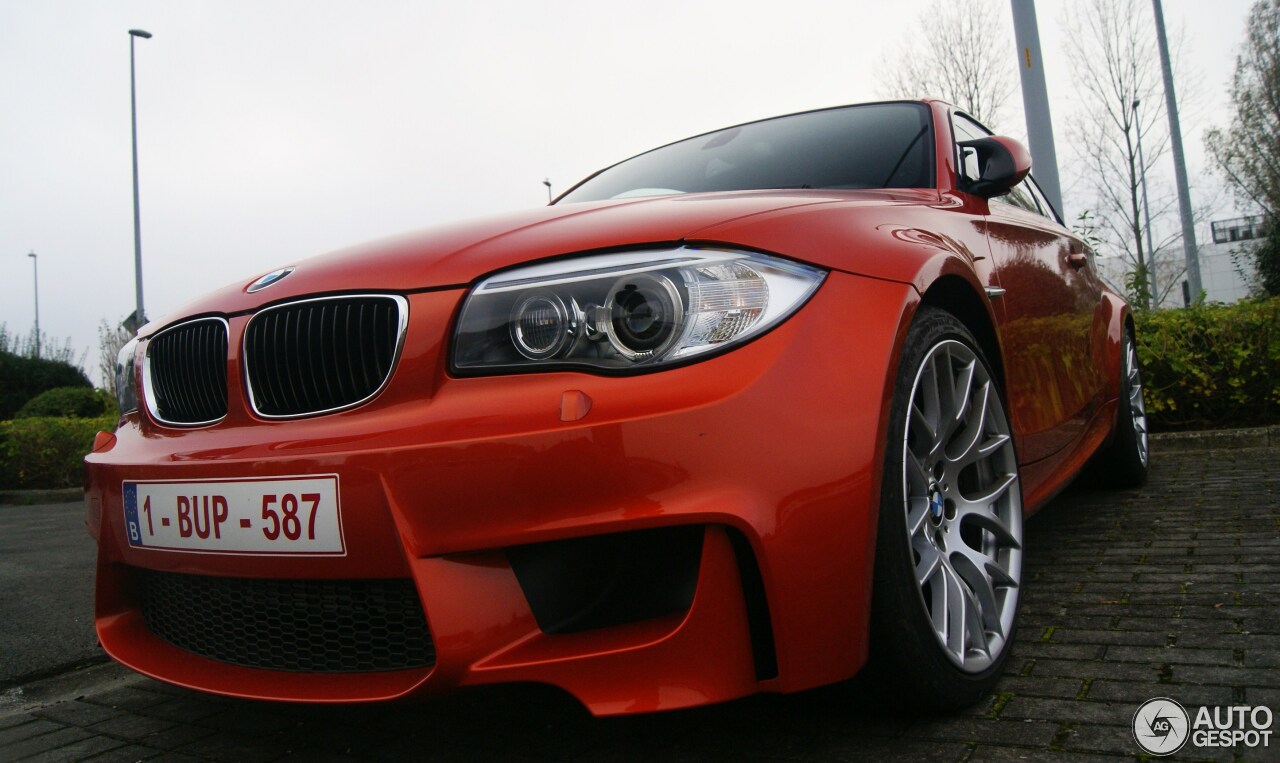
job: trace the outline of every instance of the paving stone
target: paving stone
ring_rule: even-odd
[[[86,735],[81,738],[73,741],[66,741],[60,740],[56,746],[35,754],[22,758],[22,763],[61,763],[84,760],[101,753],[121,747],[124,743],[106,736],[90,736]],[[3,750],[5,756],[13,754],[13,750]]]
[[[42,718],[67,725],[86,727],[121,715],[124,711],[110,707],[79,701],[72,701],[59,703],[36,710],[33,714]]]
[[[1080,695],[1084,687],[1084,682],[1078,679],[1037,676],[1004,675],[996,686],[997,697],[1000,693],[1009,693],[1017,696],[1044,697],[1064,699],[1073,699]]]
[[[1228,649],[1208,649],[1165,647],[1138,647],[1119,645],[1108,648],[1106,655],[1108,661],[1187,664],[1194,665],[1211,665],[1228,667],[1235,665],[1234,653]]]
[[[70,746],[92,737],[89,733],[82,729],[71,727],[60,727],[53,731],[25,738],[19,741],[0,743],[0,750],[6,760],[18,760],[24,757],[40,754]]]
[[[846,739],[835,739],[819,738],[802,759],[818,761],[848,761],[855,763],[871,760],[878,761],[891,761],[895,763],[917,763],[921,761],[954,761],[958,763],[969,758],[971,746],[962,742],[937,742],[897,739],[873,739],[867,742],[853,743]]]
[[[1032,747],[1047,747],[1053,740],[1057,732],[1058,724],[1033,720],[989,720],[944,718],[933,720],[919,720],[911,725],[905,734],[912,738],[929,738],[970,742],[1001,743]]]
[[[216,733],[177,749],[176,752],[206,760],[251,763],[262,763],[278,759],[288,752],[290,745],[282,742],[263,744],[260,740],[248,738],[231,739],[225,735]],[[400,761],[408,759],[409,751],[406,750],[406,754],[400,757]],[[416,748],[420,754],[422,747]]]
[[[139,712],[150,717],[182,723],[187,723],[199,721],[227,710],[228,704],[224,701],[198,698],[189,693],[184,696],[179,696],[172,700],[147,707]]]
[[[0,749],[5,749],[11,745],[32,737],[38,736],[65,728],[64,725],[47,720],[35,718],[31,718],[25,722],[0,731]]]
[[[1075,643],[1090,644],[1155,646],[1164,647],[1167,643],[1168,637],[1164,631],[1154,631],[1099,630],[1085,629],[1075,630],[1069,627],[1055,629],[1050,641],[1056,644],[1071,644]]]
[[[1092,682],[1088,692],[1088,698],[1104,701],[1115,701],[1131,703],[1134,709],[1143,702],[1153,698],[1166,697],[1173,699],[1185,705],[1190,704],[1232,704],[1234,700],[1233,688],[1229,686],[1206,686],[1194,684],[1178,684],[1153,682],[1147,683],[1102,680]]]
[[[90,697],[86,697],[85,700],[96,704],[128,711],[136,711],[166,701],[167,697],[161,694],[132,687],[121,687]]]
[[[1075,751],[1115,752],[1119,751],[1134,754],[1141,752],[1132,736],[1132,713],[1123,725],[1110,725],[1106,726],[1086,724],[1073,725],[1058,737],[1058,741],[1065,749]]]
[[[1235,686],[1265,686],[1280,687],[1280,671],[1251,668],[1219,667],[1192,665],[1172,665],[1172,679],[1179,682]]]
[[[1041,676],[1053,676],[1081,679],[1095,679],[1104,677],[1135,681],[1158,680],[1161,674],[1162,666],[1155,664],[1121,663],[1110,663],[1098,661],[1059,660],[1041,659],[1036,661],[1028,675]]]
[[[125,745],[86,759],[92,763],[133,763],[137,761],[150,760],[163,753],[163,751],[139,745]]]
[[[1018,748],[978,745],[969,759],[970,763],[1019,763],[1023,761],[1038,763],[1045,761],[1052,763],[1105,763],[1109,761],[1130,761],[1134,758],[1129,754],[1102,755],[1095,753],[1068,752],[1057,750],[1028,750],[1024,748]]]
[[[1005,705],[1000,714],[1000,720],[1013,720],[1032,719],[1061,722],[1066,721],[1105,725],[1123,725],[1128,724],[1133,712],[1127,712],[1127,705],[1115,704],[1107,702],[1086,700],[1066,700],[1015,696]]]
[[[35,719],[32,715],[20,714],[14,714],[16,715],[0,717],[0,731],[27,723]]]
[[[159,732],[174,726],[173,722],[149,717],[137,714],[131,715],[126,714],[100,722],[89,727],[91,731],[134,742],[140,741]]]

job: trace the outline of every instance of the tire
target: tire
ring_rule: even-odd
[[[1104,482],[1115,488],[1133,488],[1144,484],[1148,475],[1150,457],[1144,396],[1140,369],[1132,333],[1127,329],[1122,336],[1120,379],[1120,392],[1115,431],[1110,444],[1099,452],[1094,460],[1097,473]]]
[[[903,706],[951,711],[969,706],[991,692],[1009,655],[1019,600],[1022,565],[1022,496],[1014,445],[997,381],[971,333],[949,313],[927,306],[920,309],[908,333],[894,391],[883,476],[877,538],[868,678],[880,697]]]

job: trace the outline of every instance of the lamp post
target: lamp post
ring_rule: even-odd
[[[548,201],[550,204],[553,200],[552,189],[552,185],[549,179],[544,179],[543,184],[546,186],[548,195]]]
[[[1203,289],[1193,215],[1190,198],[1188,177],[1182,142],[1181,131],[1172,71],[1162,8],[1160,0],[1152,0],[1161,64],[1170,134],[1170,142],[1174,163],[1186,265],[1186,283],[1191,299],[1199,299]]]
[[[142,265],[140,234],[140,226],[137,135],[136,102],[136,86],[134,56],[134,39],[140,37],[147,40],[152,37],[151,33],[140,29],[132,29],[128,33],[130,37],[131,114],[132,128],[133,207],[134,211],[136,304],[134,319],[139,328],[145,323],[144,312]]]
[[[1140,177],[1141,181],[1145,222],[1145,238],[1147,245],[1148,278],[1153,302],[1152,308],[1159,308],[1159,291],[1157,285],[1156,267],[1153,243],[1151,239],[1151,226],[1146,177],[1146,169],[1141,140],[1141,128],[1138,119],[1138,108],[1141,100],[1135,99],[1132,103],[1135,130],[1137,138]]]
[[[32,251],[27,255],[33,260],[33,280],[35,303],[35,357],[39,358],[41,354],[40,345],[39,305],[38,290],[38,255]]]

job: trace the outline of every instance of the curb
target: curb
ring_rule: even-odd
[[[1272,447],[1280,446],[1280,426],[1218,430],[1160,433],[1151,435],[1152,446],[1159,452],[1181,452],[1218,449],[1230,449]]]
[[[84,493],[83,488],[68,488],[64,489],[10,490],[0,490],[0,506],[28,506],[61,503],[78,502],[83,500]]]

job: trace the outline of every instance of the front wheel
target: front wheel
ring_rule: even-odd
[[[972,334],[948,312],[922,306],[909,331],[895,387],[883,475],[873,597],[871,678],[892,696],[911,704],[954,710],[976,702],[993,688],[1010,650],[1019,599],[1022,568],[1022,498],[1014,443],[998,385]]]

